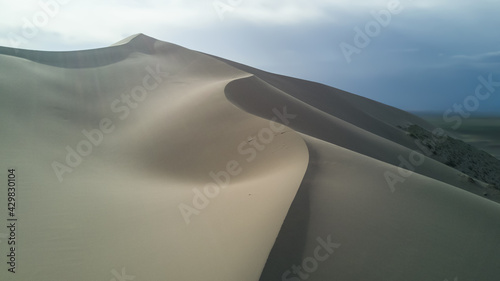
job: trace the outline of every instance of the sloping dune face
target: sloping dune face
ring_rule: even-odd
[[[393,193],[388,191],[385,180],[380,175],[387,171],[398,172],[396,167],[317,139],[304,136],[310,151],[310,164],[303,182],[292,206],[286,220],[274,247],[262,276],[262,280],[498,280],[498,263],[500,244],[498,237],[500,226],[498,219],[500,209],[498,204],[427,177],[415,174],[407,180],[403,189]],[[298,210],[307,210],[307,219],[297,215]],[[287,253],[285,249],[295,249]]]
[[[205,55],[140,35],[108,48],[88,51],[61,53],[41,52],[6,49],[0,57],[1,79],[1,165],[3,178],[7,181],[7,169],[14,169],[17,176],[15,248],[15,261],[11,266],[2,261],[0,276],[4,280],[258,280],[275,239],[308,166],[308,149],[299,134],[279,123],[284,109],[281,105],[272,110],[276,123],[242,111],[225,98],[224,89],[228,82],[251,75]],[[6,189],[0,204],[2,210],[7,210]],[[0,245],[2,256],[7,256],[7,244]],[[0,214],[3,223],[7,220],[6,211]]]
[[[408,137],[396,128],[406,122],[433,129],[428,124],[409,114],[365,99],[315,84],[256,71],[236,65],[241,69],[253,72],[255,76],[235,80],[226,86],[226,94],[231,101],[247,111],[265,118],[272,118],[267,112],[277,104],[285,104],[289,112],[295,116],[287,125],[301,133],[308,146],[310,157],[308,169],[267,262],[260,280],[495,280],[499,279],[500,269],[496,264],[500,256],[500,241],[499,204],[465,191],[469,186],[458,171],[420,154],[418,162],[412,171],[401,169],[398,160],[402,155],[414,163],[416,154]],[[332,92],[323,102],[331,104],[338,112],[319,104],[306,94],[320,96],[326,91]],[[386,174],[406,176],[404,181],[393,186]],[[287,92],[295,82],[297,86],[292,93]]]
[[[1,175],[5,180],[16,177],[15,206],[11,215],[5,211],[0,212],[0,221],[14,223],[13,229],[0,230],[0,253],[10,261],[0,266],[0,280],[218,280],[291,280],[410,280],[497,280],[500,275],[500,205],[462,189],[482,194],[482,183],[469,181],[458,171],[414,151],[420,148],[401,127],[411,124],[432,132],[433,127],[419,118],[397,109],[323,85],[268,73],[137,34],[106,48],[72,52],[45,52],[0,48],[0,137]],[[13,237],[16,243],[13,251],[7,247],[5,237]],[[8,210],[7,200],[1,199],[0,210]]]

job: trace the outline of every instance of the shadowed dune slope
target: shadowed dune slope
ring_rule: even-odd
[[[416,174],[409,178],[402,189],[392,193],[386,189],[385,182],[379,175],[385,171],[396,171],[395,167],[343,148],[308,136],[304,136],[310,152],[310,161],[307,172],[268,260],[260,280],[455,280],[497,280],[500,270],[496,265],[500,255],[499,222],[500,205],[447,184]],[[318,239],[326,241],[328,237],[335,246],[329,256],[325,250],[320,250],[321,259],[314,259],[319,244]],[[295,273],[293,265],[303,267]]]
[[[310,153],[309,165],[304,179],[274,246],[260,280],[391,280],[417,280],[428,279],[443,280],[452,276],[461,276],[464,280],[479,278],[483,280],[495,280],[500,272],[494,265],[500,256],[500,241],[496,237],[500,230],[500,225],[496,218],[500,213],[500,205],[460,189],[468,189],[471,185],[455,170],[428,157],[416,168],[414,173],[392,191],[384,176],[388,172],[399,175],[398,155],[409,156],[412,151],[398,143],[404,143],[405,135],[394,135],[389,140],[345,121],[300,100],[256,77],[252,76],[233,81],[226,86],[226,94],[231,101],[247,111],[265,118],[273,118],[268,113],[270,108],[285,105],[290,116],[288,126],[303,134]],[[340,247],[324,261],[311,260],[318,245],[318,239],[329,237]],[[392,116],[398,120],[404,120],[409,115],[405,113],[399,118]],[[385,110],[382,105],[377,110]],[[377,116],[385,116],[381,111]]]
[[[0,265],[0,280],[113,280],[124,274],[138,280],[258,280],[274,242],[308,165],[308,149],[299,134],[288,128],[242,111],[225,98],[224,89],[228,82],[251,75],[205,55],[140,35],[105,49],[64,53],[64,61],[57,53],[28,51],[14,57],[12,49],[0,56],[0,129],[2,178],[6,170],[15,167],[18,179],[17,273],[7,272],[7,263]],[[102,61],[109,51],[123,52],[123,57]],[[0,208],[7,211],[7,201],[2,193]],[[6,255],[6,243],[0,243],[0,252]],[[1,211],[0,220],[6,221],[8,213]]]
[[[233,81],[226,86],[226,94],[229,100],[251,113],[266,118],[272,118],[270,113],[272,108],[286,106],[288,111],[295,118],[289,118],[288,126],[300,132],[346,148],[399,167],[402,158],[409,162],[413,151],[411,143],[414,143],[413,139],[395,127],[391,127],[393,131],[390,138],[383,137],[372,132],[379,122],[376,118],[372,117],[373,126],[368,131],[342,119],[312,106],[267,83],[255,76]],[[463,175],[454,169],[423,155],[418,160],[420,165],[411,165],[416,172],[465,189],[478,194],[482,194],[482,186],[465,181]],[[418,121],[417,117],[411,118],[410,114],[403,113],[400,120],[409,120]],[[378,105],[380,112],[386,108],[373,101],[375,109]],[[358,116],[354,112],[350,118],[355,120]],[[383,112],[376,114],[383,117]],[[398,121],[397,117],[390,117]],[[315,89],[309,89],[312,93]],[[382,172],[381,177],[385,177]]]
[[[0,265],[0,280],[159,280],[269,281],[276,280],[409,280],[471,280],[496,281],[499,275],[500,245],[499,204],[476,195],[484,191],[483,182],[473,182],[456,170],[425,156],[418,158],[418,166],[401,168],[401,159],[415,162],[415,141],[401,127],[413,124],[430,131],[435,128],[423,120],[403,111],[328,86],[265,72],[138,34],[105,48],[70,52],[47,52],[0,48],[0,166],[4,180],[8,169],[17,169],[17,190],[16,275],[9,272],[7,262]],[[399,175],[400,180],[389,184],[386,174]],[[7,200],[0,200],[0,210],[7,210]],[[6,243],[0,243],[0,253],[5,257]],[[0,221],[6,221],[8,213],[0,211]]]

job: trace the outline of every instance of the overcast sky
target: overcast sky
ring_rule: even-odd
[[[496,0],[399,0],[366,1],[332,0],[162,0],[114,0],[110,1],[48,0],[9,1],[1,0],[0,45],[26,49],[49,50],[72,50],[105,47],[137,32],[189,48],[219,56],[272,72],[319,82],[407,110],[420,110],[444,112],[455,104],[469,103],[467,108],[476,114],[483,112],[500,112],[500,16],[500,1]],[[471,98],[480,84],[479,76],[494,81],[492,86],[483,86],[479,92],[483,99]]]

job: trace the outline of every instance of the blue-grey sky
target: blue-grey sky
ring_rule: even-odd
[[[141,33],[195,50],[219,56],[272,72],[319,82],[410,111],[431,111],[444,112],[454,106],[469,102],[466,108],[478,115],[482,112],[500,112],[500,37],[497,30],[500,26],[500,2],[496,0],[372,0],[351,1],[347,0],[202,0],[115,0],[109,1],[49,0],[1,1],[0,45],[26,49],[49,50],[71,50],[95,48],[107,46],[135,33]],[[492,87],[483,86],[479,91],[483,99],[473,98],[481,76],[494,82]]]

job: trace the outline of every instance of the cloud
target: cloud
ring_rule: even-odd
[[[464,61],[479,62],[489,62],[496,63],[500,62],[500,51],[495,51],[491,52],[487,52],[478,54],[468,55],[455,55],[451,57],[454,59],[456,59]]]
[[[134,33],[159,34],[161,30],[175,34],[184,30],[204,30],[215,32],[225,25],[253,25],[261,28],[292,27],[315,24],[352,30],[354,24],[365,21],[370,18],[370,12],[385,8],[389,2],[398,0],[361,0],[357,1],[339,0],[273,0],[193,0],[189,1],[179,0],[160,1],[156,0],[115,0],[107,1],[41,0],[13,1],[0,0],[3,10],[2,24],[0,30],[9,30],[0,37],[0,44],[9,43],[7,33],[22,34],[26,21],[33,22],[36,15],[45,11],[44,6],[61,3],[47,24],[40,28],[40,37],[63,40],[62,44],[83,45],[94,43],[108,44]],[[449,10],[462,12],[465,1],[399,0],[403,6],[413,8],[419,11],[426,10],[438,13],[446,8],[446,14],[459,14]],[[34,48],[43,43],[44,39],[35,38],[23,47]],[[219,19],[221,11],[217,11],[217,3],[229,8],[223,11],[225,21]],[[426,26],[418,24],[421,30],[429,30]],[[476,9],[482,9],[480,5],[474,4]]]
[[[404,9],[401,13],[393,16],[391,22],[355,59],[352,64],[347,64],[339,46],[342,41],[353,43],[356,27],[362,28],[373,19],[371,12],[385,9],[388,3],[395,0],[233,0],[135,0],[85,1],[65,0],[67,4],[62,4],[46,25],[39,27],[38,35],[24,42],[21,48],[49,50],[70,50],[96,48],[109,45],[135,33],[144,33],[158,39],[178,44],[186,47],[237,61],[273,72],[318,81],[392,104],[403,106],[409,97],[399,94],[412,93],[422,97],[421,107],[438,106],[425,104],[425,97],[455,95],[461,89],[471,88],[477,75],[491,72],[496,73],[500,59],[495,28],[500,22],[497,12],[498,0],[484,0],[473,2],[466,0],[399,0]],[[44,11],[39,2],[47,3],[61,0],[38,0],[12,1],[0,0],[3,15],[0,25],[0,45],[10,46],[9,33],[22,34],[25,21],[32,21],[37,12]],[[220,19],[214,3],[225,5],[224,20]]]

